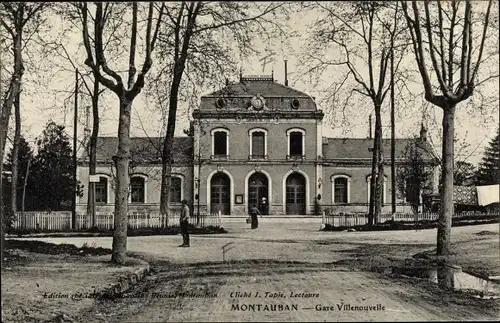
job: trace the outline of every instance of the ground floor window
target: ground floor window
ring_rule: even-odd
[[[134,203],[145,203],[145,178],[139,176],[135,176],[131,178],[131,202]]]
[[[170,195],[169,199],[171,203],[180,203],[182,200],[182,179],[179,177],[171,177]]]
[[[107,195],[108,189],[107,190],[108,185],[108,181],[106,177],[100,177],[100,181],[95,183],[95,199],[96,203],[108,203],[108,193]]]

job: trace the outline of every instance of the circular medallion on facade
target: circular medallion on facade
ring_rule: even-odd
[[[255,96],[251,99],[251,105],[254,109],[258,111],[263,109],[265,104],[265,101],[263,97],[259,95]]]
[[[216,107],[220,109],[220,108],[224,108],[226,104],[225,100],[222,98],[218,98],[216,101]]]
[[[291,107],[294,109],[298,109],[300,107],[300,103],[298,99],[294,98],[291,102]]]

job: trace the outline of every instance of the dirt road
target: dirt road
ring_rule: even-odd
[[[138,289],[126,295],[117,301],[101,303],[87,318],[99,318],[103,321],[112,322],[196,322],[295,321],[403,321],[470,320],[495,320],[495,314],[482,312],[478,304],[458,304],[447,299],[447,294],[436,295],[435,290],[403,280],[390,280],[378,274],[363,272],[352,272],[344,268],[321,264],[298,264],[274,262],[241,262],[230,264],[213,263],[195,266],[183,266],[172,268],[153,277]]]
[[[192,236],[192,248],[176,248],[182,239],[178,236],[129,237],[128,250],[150,258],[158,272],[132,292],[117,300],[98,303],[92,312],[85,314],[80,321],[134,322],[231,321],[424,321],[447,320],[498,320],[498,312],[481,300],[468,296],[439,290],[436,286],[425,280],[394,278],[366,271],[364,267],[353,261],[360,256],[371,262],[373,258],[395,254],[402,257],[409,257],[416,252],[435,247],[436,230],[380,232],[318,232],[319,223],[267,223],[263,220],[258,230],[251,230],[243,223],[232,223],[226,235]],[[452,228],[452,242],[467,243],[472,239],[498,239],[498,224]],[[55,243],[87,244],[111,248],[111,238],[48,238],[43,240]],[[223,263],[221,247],[230,242],[236,247],[225,255],[228,262]],[[477,236],[481,231],[490,231],[494,236]],[[267,298],[265,292],[277,296]]]

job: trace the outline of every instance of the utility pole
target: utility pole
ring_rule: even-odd
[[[391,194],[392,214],[396,213],[396,185],[395,154],[395,108],[394,73],[394,35],[392,35],[391,40],[391,58],[390,65],[391,71],[390,82],[390,86],[391,94],[390,92],[391,106],[391,167]]]
[[[74,122],[73,145],[73,177],[74,183],[73,190],[74,188],[72,203],[72,229],[75,230],[76,228],[76,205],[77,183],[77,129],[78,107],[78,69],[76,69],[75,74],[75,80],[74,103]]]

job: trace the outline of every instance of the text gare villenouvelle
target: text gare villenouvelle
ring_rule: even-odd
[[[315,293],[299,292],[301,293],[293,292],[288,293],[278,292],[242,292],[238,291],[236,292],[231,292],[229,296],[232,298],[250,298],[254,297],[275,298],[288,298],[286,297],[295,298],[319,298],[319,293]]]

